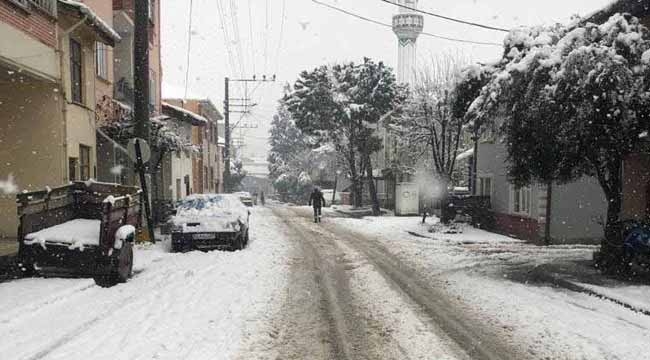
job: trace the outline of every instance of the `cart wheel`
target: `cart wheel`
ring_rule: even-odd
[[[133,263],[133,244],[127,241],[123,246],[118,257],[117,268],[115,273],[116,279],[118,283],[123,283],[127,281],[132,275]]]
[[[97,275],[93,278],[96,284],[102,287],[111,287],[119,283],[125,283],[132,274],[133,262],[133,243],[128,242],[123,245],[114,268],[110,274],[102,275]]]

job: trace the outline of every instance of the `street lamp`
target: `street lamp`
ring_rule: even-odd
[[[335,174],[334,188],[332,198],[332,204],[334,203],[337,189],[338,177],[341,174],[341,170],[336,170]]]

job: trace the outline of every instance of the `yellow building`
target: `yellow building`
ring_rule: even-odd
[[[96,41],[111,47],[121,38],[91,8],[79,2],[70,0],[0,0],[0,90],[0,184],[5,184],[0,189],[0,237],[16,237],[17,221],[14,191],[43,189],[62,185],[72,180],[85,179],[93,176],[96,164],[95,144],[96,64]]]

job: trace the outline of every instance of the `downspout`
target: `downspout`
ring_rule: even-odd
[[[58,41],[59,62],[60,74],[61,79],[59,84],[61,96],[63,97],[62,105],[63,127],[63,152],[64,150],[63,165],[64,173],[62,178],[64,181],[68,178],[69,168],[67,172],[65,170],[68,166],[68,152],[67,129],[67,96],[64,77],[65,69],[64,62],[65,59],[63,50],[64,46],[63,42],[66,37],[80,26],[87,21],[88,16],[84,15],[82,19],[66,30],[59,36]],[[71,182],[71,179],[67,180]]]

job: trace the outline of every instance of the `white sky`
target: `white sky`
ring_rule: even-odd
[[[268,128],[284,83],[294,83],[299,72],[327,63],[361,60],[364,56],[396,66],[397,56],[396,38],[390,29],[354,18],[319,5],[309,0],[193,0],[192,31],[188,88],[189,97],[196,96],[209,97],[219,109],[223,110],[224,76],[234,78],[277,74],[278,82],[261,84],[251,96],[258,105],[242,123],[256,128],[246,130],[244,155],[266,158]],[[452,17],[504,28],[566,21],[574,14],[586,15],[605,6],[612,0],[420,0],[419,8]],[[188,52],[189,0],[166,0],[162,3],[162,18],[163,97],[182,97],[185,92],[186,61]],[[421,36],[418,41],[418,62],[422,65],[438,54],[457,53],[473,61],[494,60],[500,56],[501,47],[463,44]],[[504,33],[444,21],[425,15],[425,32],[476,41],[502,42]],[[390,23],[392,15],[398,10],[395,6],[376,0],[319,0],[379,21]],[[245,89],[232,85],[230,97],[243,98]],[[284,25],[281,37],[283,1],[285,5]],[[226,22],[220,20],[219,3]],[[240,119],[237,113],[230,118],[235,122]],[[229,47],[223,40],[227,36]]]

